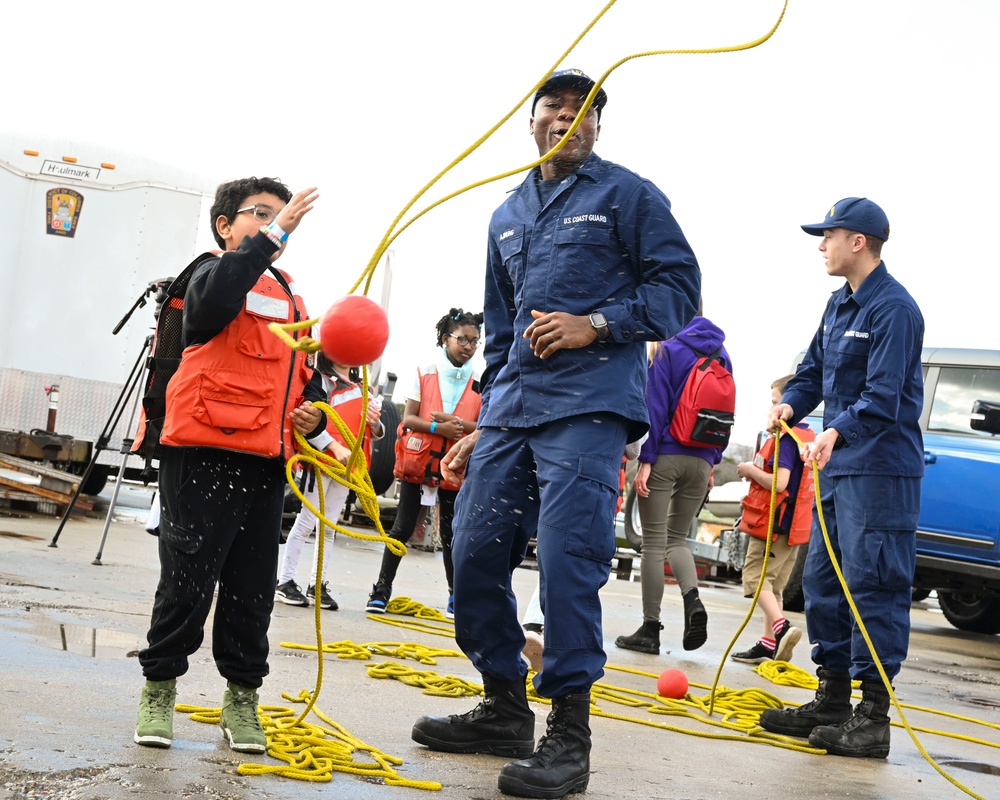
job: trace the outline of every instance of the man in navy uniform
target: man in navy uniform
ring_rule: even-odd
[[[413,739],[438,751],[488,753],[524,759],[504,766],[498,783],[502,792],[529,797],[557,797],[585,789],[589,780],[590,688],[602,676],[605,660],[598,590],[608,581],[615,545],[613,524],[623,449],[649,429],[645,402],[646,342],[668,339],[695,315],[700,301],[700,269],[663,193],[649,181],[592,153],[607,95],[600,89],[571,137],[568,133],[595,82],[576,69],[554,73],[536,93],[529,126],[541,156],[562,142],[562,150],[532,171],[494,214],[490,226],[485,302],[486,361],[479,429],[454,447],[442,466],[465,481],[456,504],[454,551],[456,640],[484,678],[485,700],[469,714],[420,718],[413,728]],[[542,609],[545,615],[544,670],[534,678],[538,693],[553,700],[546,736],[534,748],[534,716],[526,701],[524,642],[510,577],[536,535]]]
[[[885,211],[867,198],[849,197],[833,205],[821,223],[801,226],[806,232],[820,237],[828,274],[847,280],[827,303],[820,326],[804,358],[768,418],[768,428],[776,431],[781,419],[795,423],[824,401],[824,429],[810,445],[805,458],[822,471],[819,496],[830,539],[850,592],[890,682],[907,656],[916,535],[924,457],[919,420],[923,403],[922,343],[924,330],[922,314],[909,293],[888,272],[880,253],[890,231]],[[803,576],[807,627],[820,684],[814,700],[796,709],[769,709],[760,717],[763,728],[783,735],[808,736],[810,744],[842,756],[886,758],[890,750],[889,693],[844,595],[814,514],[812,537]],[[861,681],[862,700],[851,713],[851,679]]]

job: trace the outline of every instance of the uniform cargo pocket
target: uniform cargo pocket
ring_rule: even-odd
[[[191,415],[201,422],[224,431],[241,430],[257,430],[269,424],[271,417],[271,402],[273,390],[258,376],[251,373],[216,369],[198,376],[198,396]]]
[[[571,499],[559,524],[566,532],[565,549],[566,553],[609,564],[616,550],[614,528],[615,509],[617,501],[620,463],[611,463],[597,456],[580,455],[578,473],[572,490],[568,495]]]
[[[898,591],[907,590],[912,586],[915,564],[916,530],[919,514],[888,509],[868,509],[865,513],[865,526],[862,545],[865,553],[864,573],[862,577],[863,586]]]

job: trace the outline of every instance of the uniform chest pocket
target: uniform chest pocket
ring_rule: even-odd
[[[871,348],[871,342],[870,337],[849,336],[845,336],[837,343],[837,354],[844,358],[867,358]]]
[[[552,287],[558,297],[586,297],[596,300],[605,297],[608,293],[610,271],[619,267],[619,252],[613,230],[610,225],[594,224],[580,224],[557,229],[554,236],[554,256],[559,266],[558,274],[553,274],[552,279],[555,283]]]
[[[498,243],[501,260],[512,282],[517,282],[522,275],[524,266],[524,243],[523,226],[516,227],[503,232]]]
[[[832,374],[833,391],[838,394],[855,397],[864,391],[867,379],[868,367],[868,359],[871,347],[871,338],[862,338],[854,336],[841,338],[836,345],[836,354],[835,367]]]

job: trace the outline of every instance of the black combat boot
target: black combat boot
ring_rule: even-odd
[[[509,763],[502,768],[498,781],[498,789],[505,794],[531,798],[561,798],[568,794],[586,791],[590,775],[589,756],[591,748],[591,731],[589,726],[590,692],[568,695],[553,699],[552,708],[547,721],[547,731],[534,754],[525,759]]]
[[[684,631],[682,641],[683,648],[688,651],[700,648],[707,641],[707,612],[699,596],[698,588],[694,588],[683,594],[685,621]]]
[[[657,621],[644,620],[639,629],[633,634],[629,636],[620,636],[615,640],[616,647],[652,654],[659,654],[660,643],[659,633],[663,628],[662,624]]]
[[[412,728],[411,739],[434,750],[457,753],[482,753],[517,758],[528,756],[534,751],[534,715],[527,703],[525,678],[507,681],[483,675],[485,698],[475,709],[464,714],[441,717],[422,716]]]
[[[809,736],[809,743],[815,747],[825,749],[829,754],[863,758],[887,758],[890,747],[890,723],[888,712],[891,700],[888,691],[882,683],[877,681],[861,681],[862,699],[857,706],[852,717],[841,725],[826,725],[815,728]]]
[[[820,666],[817,671],[819,684],[813,700],[797,708],[777,709],[766,709],[760,717],[760,724],[765,730],[783,735],[791,736],[808,737],[815,727],[830,725],[838,725],[850,719],[852,714],[851,697],[851,681],[849,675],[832,673]]]

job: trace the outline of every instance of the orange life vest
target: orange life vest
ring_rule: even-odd
[[[222,331],[207,342],[185,348],[180,365],[167,387],[165,421],[160,439],[164,444],[182,447],[211,447],[270,457],[290,457],[295,451],[292,423],[288,413],[302,401],[302,392],[311,374],[304,352],[292,350],[267,329],[270,322],[288,323],[307,316],[300,297],[290,295],[270,272],[265,272],[247,295],[240,313]]]
[[[461,486],[443,481],[440,474],[440,460],[458,440],[445,439],[442,435],[407,430],[400,422],[397,439],[395,477],[404,481],[441,487],[456,492]],[[423,372],[418,370],[421,400],[418,416],[429,422],[433,413],[444,411],[436,365]],[[464,420],[477,420],[481,405],[480,393],[473,389],[474,380],[471,376],[452,414]]]
[[[356,436],[367,414],[367,409],[363,403],[363,387],[359,384],[347,381],[336,375],[327,379],[333,382],[333,387],[329,395],[329,405],[334,408],[349,430]],[[367,465],[371,466],[371,431],[366,422],[362,431],[362,449],[364,453]],[[336,425],[328,423],[328,431],[342,446],[348,446]]]
[[[788,545],[797,545],[809,541],[815,492],[811,466],[804,463],[798,487],[787,487],[775,497],[775,528],[779,528],[780,522],[787,509],[791,488],[795,491],[794,507],[788,532]],[[739,529],[756,538],[766,539],[771,497],[771,491],[751,479],[748,493],[742,501],[742,514]],[[756,465],[769,474],[773,473],[772,461],[775,447],[775,437],[769,437],[762,445],[755,459]],[[795,427],[794,432],[804,444],[815,440],[815,433],[807,427]],[[794,440],[786,435],[786,441],[781,444],[785,447],[796,446]],[[780,530],[771,530],[772,541],[777,538],[779,532],[785,532]]]

